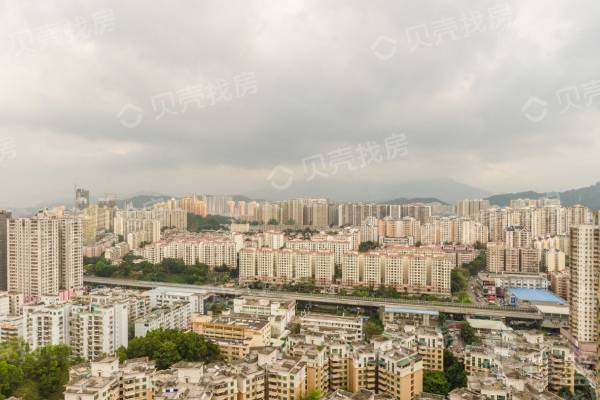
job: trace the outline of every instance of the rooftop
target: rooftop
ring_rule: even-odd
[[[569,315],[569,306],[567,305],[546,305],[539,304],[535,305],[535,306],[541,313],[546,314]]]
[[[215,324],[232,325],[243,327],[246,327],[254,329],[261,329],[270,323],[268,319],[245,314],[231,314],[229,315],[220,315],[212,319],[209,323]]]
[[[509,331],[513,329],[506,326],[503,322],[495,320],[489,320],[479,319],[467,318],[467,322],[475,329],[491,330],[502,331]]]
[[[438,316],[439,312],[435,310],[425,310],[406,307],[396,306],[385,306],[385,312],[396,313],[408,314],[425,315]]]
[[[517,288],[509,288],[510,293],[520,300],[534,302],[543,302],[561,304],[566,304],[566,301],[560,297],[547,290],[543,289]]]

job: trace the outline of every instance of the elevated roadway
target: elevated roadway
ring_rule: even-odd
[[[365,307],[405,307],[418,310],[431,311],[436,311],[450,314],[470,316],[519,319],[524,320],[542,320],[544,315],[534,307],[524,307],[484,305],[402,299],[367,297],[342,296],[327,294],[313,294],[293,292],[263,290],[244,288],[235,288],[219,286],[184,284],[160,282],[132,280],[127,279],[84,276],[84,283],[91,285],[120,286],[133,288],[150,289],[161,287],[176,289],[200,289],[209,293],[231,296],[239,296],[246,295],[260,297],[278,298],[334,305],[345,305]]]

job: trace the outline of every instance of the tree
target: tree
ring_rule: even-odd
[[[193,332],[185,332],[180,337],[177,344],[177,347],[182,359],[190,361],[200,361],[206,359],[211,359],[213,360],[218,358],[219,354],[218,348],[211,342],[207,342],[203,337]]]
[[[429,393],[439,394],[444,396],[448,394],[450,390],[450,385],[442,371],[435,371],[425,370],[423,377],[423,391]]]
[[[316,389],[311,389],[307,394],[305,398],[305,400],[320,400],[322,395],[321,394],[320,390]]]
[[[47,399],[50,397],[42,397],[38,386],[36,382],[31,380],[26,380],[24,384],[19,387],[14,393],[14,397],[21,398],[27,400],[38,400]],[[56,397],[57,400],[63,397]]]
[[[160,344],[154,353],[154,358],[156,365],[158,369],[165,369],[169,367],[182,359],[181,355],[178,351],[175,343],[169,341]]]
[[[475,276],[486,268],[486,252],[481,252],[474,260],[468,263],[463,264],[462,269],[467,271],[470,276]]]
[[[18,366],[9,364],[6,360],[0,360],[0,395],[2,396],[9,397],[19,386],[23,384],[24,378],[24,374],[22,369]]]
[[[379,335],[383,333],[384,329],[382,322],[376,317],[372,317],[365,323],[363,329],[366,341],[370,340],[374,336]]]
[[[562,387],[558,392],[558,396],[562,398],[562,399],[569,400],[573,398],[573,394],[571,393],[570,389],[566,387]]]
[[[361,242],[359,245],[359,252],[366,252],[377,248],[380,246],[375,242],[371,241],[367,241],[365,242]]]
[[[465,304],[472,303],[471,299],[467,292],[465,291],[460,291],[458,294],[458,301],[461,303]]]
[[[69,369],[71,365],[71,351],[69,347],[64,345],[52,345],[39,348],[30,354],[26,361],[25,368],[26,375],[32,378],[37,384],[41,393],[50,398],[60,397],[69,378]]]
[[[116,355],[119,359],[120,363],[122,363],[127,360],[127,350],[124,346],[120,346],[117,350],[116,353]]]
[[[179,361],[201,361],[210,362],[220,359],[220,349],[216,344],[193,332],[186,332],[170,329],[157,329],[149,332],[143,337],[136,337],[130,341],[126,353],[120,352],[119,357],[133,358],[142,357],[148,357],[155,360],[159,369],[164,369]]]
[[[222,302],[215,302],[210,306],[210,310],[213,314],[217,315],[220,314],[226,309],[226,305]]]
[[[188,231],[193,232],[198,232],[214,230],[227,230],[229,225],[233,219],[229,217],[217,215],[210,215],[204,216],[187,213],[187,219]]]
[[[58,400],[63,398],[64,386],[68,382],[69,368],[73,365],[82,361],[81,359],[72,357],[69,346],[59,345],[52,345],[38,348],[34,351],[30,351],[26,343],[21,340],[13,340],[0,344],[0,399],[10,396],[14,396],[28,400]]]
[[[461,335],[465,344],[470,345],[476,342],[477,340],[474,329],[471,326],[467,321],[465,321],[461,328]]]
[[[450,385],[449,389],[450,391],[456,388],[465,387],[467,386],[467,378],[463,363],[454,356],[452,352],[448,350],[444,350],[444,372],[446,379]]]
[[[289,325],[289,329],[292,334],[300,334],[301,330],[301,325],[298,323],[292,323]]]
[[[468,284],[468,280],[463,269],[456,268],[451,271],[451,293],[457,293],[463,291],[467,288]]]

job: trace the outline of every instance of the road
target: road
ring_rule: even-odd
[[[159,287],[190,289],[201,289],[207,292],[223,295],[234,296],[248,295],[262,297],[278,298],[309,302],[367,307],[381,307],[404,306],[412,309],[433,311],[470,316],[523,319],[524,320],[542,320],[544,316],[532,307],[493,306],[489,305],[451,303],[447,302],[430,302],[418,300],[368,297],[342,296],[326,294],[312,294],[292,292],[272,291],[243,288],[231,288],[219,286],[181,284],[98,277],[84,276],[84,283],[89,284],[151,289]]]

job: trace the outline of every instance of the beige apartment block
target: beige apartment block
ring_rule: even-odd
[[[265,346],[269,344],[271,335],[271,324],[268,319],[255,316],[239,314],[233,314],[231,315],[223,315],[215,317],[200,315],[195,315],[192,319],[192,330],[197,333],[216,342],[220,347],[224,358],[230,362],[236,359],[241,359],[250,353],[251,348]]]

